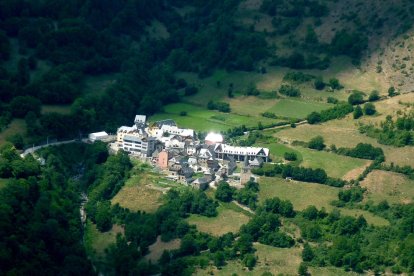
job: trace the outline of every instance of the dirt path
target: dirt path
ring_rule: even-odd
[[[241,204],[234,200],[232,202],[234,203],[239,207],[248,212],[252,214],[255,214],[255,212],[248,207]]]

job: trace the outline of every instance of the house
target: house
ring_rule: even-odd
[[[250,161],[249,160],[249,165],[253,168],[258,168],[262,166],[263,162],[264,162],[262,158],[258,157],[257,156],[254,160]]]
[[[247,159],[252,161],[256,158],[260,157],[267,162],[269,158],[269,148],[253,147],[248,147],[232,146],[225,144],[216,144],[214,148],[215,157],[222,160],[231,157],[238,161],[244,161],[246,157]]]
[[[104,132],[106,131],[100,131],[102,132],[90,133],[88,137],[88,138],[91,142],[100,141],[104,141],[108,139],[109,137],[108,133]]]
[[[166,169],[168,168],[169,152],[165,150],[162,150],[158,155],[158,161],[157,163],[160,168],[165,170]]]

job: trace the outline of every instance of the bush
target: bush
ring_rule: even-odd
[[[397,95],[395,88],[392,86],[388,89],[388,95],[391,97],[395,96],[396,95]]]
[[[324,140],[322,136],[316,136],[309,141],[308,146],[309,148],[314,149],[319,151],[324,149],[327,146],[324,144]]]
[[[234,192],[235,192],[235,189],[228,184],[227,182],[223,181],[221,181],[218,186],[215,194],[215,198],[219,200],[224,202],[228,202],[232,201]]]
[[[321,77],[319,77],[315,79],[314,84],[315,89],[319,90],[323,90],[325,87],[325,83],[323,82],[323,78]]]
[[[377,90],[373,90],[370,94],[368,100],[368,101],[373,102],[371,101],[376,101],[380,99],[379,92]]]
[[[182,116],[187,116],[187,111],[181,111],[179,115]]]
[[[337,90],[339,90],[343,88],[343,87],[340,83],[338,79],[334,78],[331,78],[329,81],[329,85],[332,89]]]
[[[294,87],[290,85],[283,84],[279,89],[279,93],[280,93],[287,96],[292,97],[300,97],[301,94],[299,89]]]
[[[27,113],[31,111],[37,115],[39,115],[41,110],[41,102],[36,98],[29,96],[18,96],[13,99],[10,103],[10,109],[13,116],[19,118],[24,118]]]
[[[196,94],[198,92],[198,88],[197,88],[193,86],[187,86],[185,89],[185,96],[188,96]]]
[[[364,102],[363,95],[363,93],[359,91],[354,91],[348,98],[348,102],[349,104],[354,105],[360,104]]]
[[[337,104],[339,102],[338,99],[337,99],[333,97],[328,97],[327,99],[327,103]]]
[[[374,115],[376,112],[375,105],[371,103],[366,103],[363,108],[363,110],[366,116],[367,115]]]
[[[356,106],[353,113],[353,118],[356,119],[361,118],[359,117],[363,116],[363,114],[362,110],[360,106]]]
[[[284,159],[290,161],[296,161],[297,159],[297,154],[293,152],[285,152],[284,155]]]
[[[228,103],[222,102],[217,102],[209,101],[207,105],[207,108],[210,110],[217,110],[222,112],[229,113],[231,111],[230,106]]]

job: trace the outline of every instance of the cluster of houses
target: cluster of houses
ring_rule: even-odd
[[[269,160],[269,149],[257,147],[243,147],[227,145],[224,141],[222,135],[214,133],[209,133],[202,142],[199,140],[194,130],[179,128],[174,121],[169,119],[160,121],[150,124],[147,123],[145,115],[136,115],[133,126],[122,126],[117,131],[116,142],[112,144],[112,148],[116,150],[122,149],[132,155],[150,162],[166,173],[167,177],[173,180],[202,189],[205,189],[210,183],[224,179],[243,185],[252,177],[251,172],[251,168],[260,166]]]

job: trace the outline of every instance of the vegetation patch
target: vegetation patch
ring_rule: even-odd
[[[149,252],[150,252],[145,258],[153,263],[157,263],[160,258],[165,250],[172,250],[179,249],[181,244],[181,240],[179,239],[174,239],[170,241],[166,242],[162,241],[160,236],[158,236],[156,242],[153,244],[149,246]]]
[[[409,179],[405,176],[397,173],[377,170],[373,170],[361,183],[361,187],[367,188],[366,197],[367,200],[372,200],[376,204],[380,203],[381,201],[386,200],[390,203],[395,203],[406,204],[414,202],[414,181]]]
[[[234,233],[238,232],[241,226],[249,221],[249,217],[245,213],[241,211],[241,208],[237,207],[229,207],[226,204],[220,203],[220,206],[217,208],[218,214],[216,217],[208,217],[197,215],[191,215],[187,220],[189,224],[195,225],[199,231],[211,234],[215,236],[220,236],[226,233],[232,232]],[[235,208],[240,208],[237,212]],[[234,203],[230,203],[228,204],[234,205]]]

